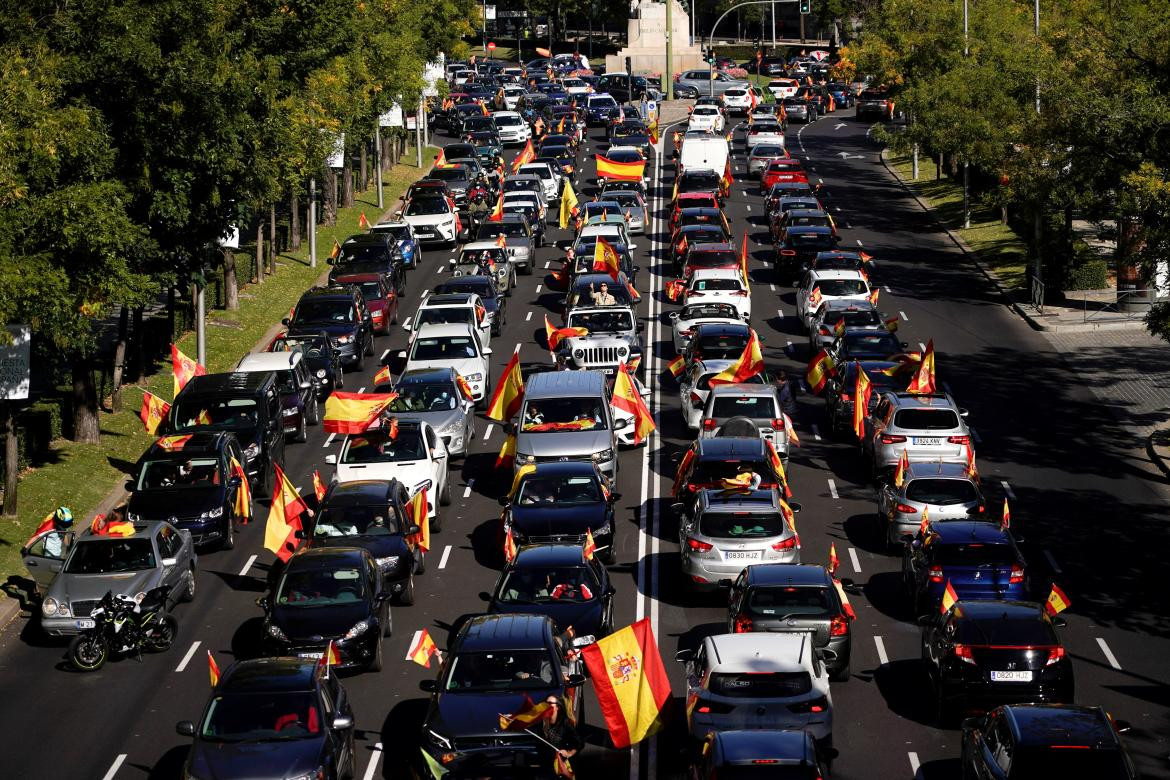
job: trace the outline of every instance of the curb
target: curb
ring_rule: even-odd
[[[1168,482],[1170,482],[1170,428],[1151,432],[1146,441],[1146,449],[1151,461],[1159,468]]]

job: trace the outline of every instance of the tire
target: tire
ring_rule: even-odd
[[[364,368],[364,350],[358,349],[356,353],[357,355],[356,359],[353,365],[353,371],[358,372],[362,372]]]
[[[194,565],[192,565],[189,570],[190,576],[188,586],[184,591],[181,601],[188,603],[194,601],[196,594],[197,587],[196,584],[196,571]]]
[[[367,666],[367,671],[374,672],[381,672],[383,668],[383,650],[381,638],[379,638],[376,644],[376,648],[374,656]]]
[[[611,540],[611,545],[599,555],[600,556],[604,564],[611,566],[615,564],[616,560],[616,554],[614,548],[614,542]]]
[[[163,615],[158,619],[158,623],[151,633],[151,638],[144,648],[149,652],[158,653],[167,651],[172,647],[177,636],[179,625],[172,615]]]
[[[439,497],[439,506],[449,506],[451,502],[450,481],[444,476],[444,484]]]
[[[303,443],[307,441],[308,436],[306,415],[304,411],[302,411],[300,422],[296,433],[294,439],[297,443]]]
[[[430,519],[430,530],[434,533],[438,533],[442,531],[442,522],[440,514],[436,511],[434,517]]]
[[[76,635],[70,643],[67,654],[71,666],[78,671],[87,672],[100,670],[108,658],[109,648],[107,641],[95,631]]]
[[[946,729],[950,728],[954,725],[955,717],[955,711],[953,705],[949,704],[944,697],[941,688],[936,687],[934,690],[935,696],[935,719],[936,725],[940,728]]]
[[[344,388],[344,369],[339,364],[335,373],[334,385],[335,383],[335,389],[339,389]]]
[[[425,559],[426,553],[420,551],[415,561],[414,572],[415,575],[421,575],[425,573],[426,567]]]
[[[228,520],[225,524],[225,528],[224,535],[221,541],[220,549],[225,550],[230,550],[235,548],[235,538],[233,532],[234,531],[235,519],[232,515],[230,510],[228,510]]]
[[[407,582],[402,592],[398,594],[397,603],[404,606],[409,606],[415,604],[415,599],[413,577],[413,572],[408,578]],[[384,634],[386,637],[390,634]]]
[[[308,416],[308,422],[313,425],[318,425],[321,420],[319,400],[315,397],[311,400],[311,412]]]

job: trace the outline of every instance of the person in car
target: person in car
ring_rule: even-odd
[[[602,282],[596,291],[591,283],[590,290],[593,304],[599,306],[607,306],[616,304],[616,298],[609,292],[608,283]]]

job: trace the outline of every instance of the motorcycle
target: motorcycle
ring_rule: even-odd
[[[170,586],[161,586],[147,592],[141,600],[108,592],[97,604],[90,615],[95,625],[74,637],[69,646],[68,657],[70,664],[79,671],[96,671],[104,665],[111,653],[135,653],[140,661],[142,652],[164,652],[174,644],[178,629],[177,620],[165,611]]]

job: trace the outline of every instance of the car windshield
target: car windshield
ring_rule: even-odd
[[[419,338],[415,341],[410,358],[411,361],[461,360],[478,357],[478,353],[472,337],[466,336],[452,336],[450,337],[435,337]]]
[[[506,193],[519,192],[531,192],[535,193],[544,191],[538,179],[534,175],[532,178],[520,179],[510,178],[505,180],[504,185],[504,190]]]
[[[461,167],[456,168],[438,168],[433,170],[428,174],[428,178],[459,184],[463,183],[467,178],[467,171]]]
[[[621,149],[615,150],[611,149],[604,155],[606,158],[615,162],[643,162],[644,158],[639,151],[632,149],[623,150]]]
[[[685,174],[680,187],[684,186],[689,187],[695,190],[705,190],[718,188],[720,180],[720,175],[711,171],[701,171]]]
[[[799,696],[809,693],[812,687],[810,675],[806,672],[749,672],[740,674],[715,673],[710,676],[709,688],[713,693],[723,696],[737,698],[781,698]]]
[[[977,493],[975,487],[966,479],[920,478],[912,480],[907,483],[905,493],[908,500],[935,505],[948,505],[969,503],[977,500]]]
[[[449,205],[444,198],[429,197],[410,200],[404,213],[407,216],[426,216],[444,214],[449,213]]]
[[[515,569],[507,573],[500,587],[498,598],[501,602],[517,604],[550,603],[560,602],[581,603],[596,600],[600,595],[600,588],[592,571],[584,566],[561,566],[557,567],[527,567]]]
[[[893,335],[886,333],[860,332],[848,333],[844,336],[848,355],[854,355],[865,354],[887,356],[895,354],[901,351],[901,345]]]
[[[357,284],[363,297],[367,301],[376,300],[380,300],[386,297],[383,289],[380,283],[376,281],[369,281]]]
[[[517,116],[496,116],[496,123],[497,127],[508,127],[519,126],[523,124],[523,120]],[[509,96],[515,96],[513,91],[510,95],[507,90],[505,94]]]
[[[382,536],[400,533],[398,518],[390,506],[355,505],[357,506],[327,506],[322,509],[313,530],[314,537],[319,538],[360,535]]]
[[[616,101],[611,96],[601,96],[597,97],[593,97],[589,99],[589,108],[612,108],[617,107]]]
[[[607,430],[601,398],[585,398],[565,397],[563,398],[543,398],[526,402],[523,412],[522,431],[534,433],[591,430]]]
[[[894,421],[894,426],[902,430],[919,431],[943,431],[955,429],[959,424],[958,415],[951,409],[902,409],[897,411]]]
[[[495,298],[493,283],[486,279],[480,280],[456,280],[445,282],[435,290],[435,294],[460,294],[473,293],[479,295],[481,299]]]
[[[428,324],[464,324],[475,325],[475,313],[472,308],[464,306],[449,306],[445,307],[424,308],[419,311],[415,323],[420,326]]]
[[[558,504],[593,504],[603,500],[597,480],[590,476],[543,477],[532,476],[523,481],[518,492],[516,503],[521,506],[551,505]]]
[[[876,310],[869,310],[846,311],[838,310],[830,310],[825,312],[823,319],[824,324],[833,326],[844,318],[847,327],[863,327],[881,325],[881,320]]]
[[[692,251],[687,258],[687,265],[696,268],[719,268],[738,265],[739,261],[734,252],[727,250],[719,250],[707,251]]]
[[[610,305],[608,304],[597,304],[593,299],[593,294],[590,290],[587,282],[575,289],[570,293],[568,304],[570,309],[578,305]],[[613,297],[617,305],[630,305],[632,301],[629,291],[624,285],[610,283],[611,279],[596,286],[597,292],[602,292],[601,285],[606,285],[609,292]]]
[[[222,483],[223,479],[220,473],[218,460],[214,458],[195,458],[186,460],[170,459],[149,461],[143,465],[137,484],[137,490],[166,489],[203,488]]]
[[[371,463],[413,461],[425,458],[425,450],[419,428],[406,428],[400,426],[397,436],[392,440],[387,438],[385,434],[355,436],[349,442],[341,459],[341,464],[366,464]]]
[[[703,512],[699,525],[700,533],[709,538],[734,539],[744,539],[774,537],[783,534],[786,525],[782,515],[777,512]]]
[[[748,333],[720,333],[716,334],[700,334],[694,341],[694,355],[696,359],[700,358],[707,361],[733,359],[738,358],[742,353],[749,338]]]
[[[962,543],[964,544],[932,544],[932,562],[943,566],[1009,566],[1018,562],[1014,548],[1008,544]]]
[[[220,398],[195,396],[190,398],[180,398],[173,408],[170,417],[176,431],[198,429],[242,430],[254,428],[258,421],[258,402],[251,398]]]
[[[510,238],[526,238],[528,234],[525,225],[521,222],[514,221],[510,222],[501,222],[481,225],[476,236],[475,241],[494,240],[500,235]]]
[[[394,390],[398,395],[390,404],[388,409],[393,412],[411,413],[442,411],[451,411],[457,408],[458,391],[453,383],[445,382],[434,382],[432,383],[413,383],[398,385]]]
[[[1057,747],[1018,747],[1011,761],[1012,777],[1083,777],[1095,780],[1124,780],[1135,776],[1128,770],[1121,751],[1113,749],[1068,749],[1080,746],[1074,744]]]
[[[851,296],[867,294],[868,290],[865,282],[860,279],[838,279],[826,280],[822,279],[817,284],[823,296]],[[815,237],[817,241],[826,245],[832,244],[832,236],[826,235]],[[796,236],[797,239],[806,238],[803,236]]]
[[[391,236],[394,241],[408,240],[411,238],[408,226],[402,225],[394,226],[378,227],[376,230],[377,233],[385,234]]]
[[[575,328],[579,327],[587,329],[590,333],[611,332],[625,332],[633,329],[632,316],[628,310],[617,310],[613,311],[593,312],[577,312],[569,315],[567,327]]]
[[[298,568],[286,571],[276,592],[275,603],[281,606],[302,607],[318,607],[359,602],[366,598],[366,589],[361,569],[341,566],[341,568]]]
[[[296,306],[294,321],[294,326],[306,324],[327,323],[351,323],[355,321],[356,311],[352,301],[345,298],[330,298],[328,299],[317,299],[303,300]]]
[[[716,292],[739,291],[743,288],[738,279],[730,278],[715,278],[713,279],[701,279],[693,282],[690,289],[691,293],[698,292]]]
[[[320,358],[322,350],[328,345],[327,337],[292,337],[286,336],[275,339],[269,351],[276,352],[292,351],[300,346],[306,350],[307,358]]]
[[[788,239],[793,245],[805,248],[828,249],[835,245],[834,237],[828,233],[793,233],[788,235]],[[865,285],[859,280],[822,280],[819,284],[822,289],[822,293],[826,295],[849,295],[865,292]]]
[[[554,685],[554,669],[555,659],[547,649],[530,650],[507,650],[488,652],[469,652],[456,654],[451,660],[450,669],[444,688],[448,692],[476,692],[491,691],[512,692],[517,690],[550,688]],[[559,683],[561,671],[558,667],[555,671]]]
[[[286,741],[315,737],[323,731],[322,719],[314,693],[310,691],[265,691],[252,693],[231,693],[213,697],[200,732],[201,739],[213,742],[253,742]]]
[[[831,221],[827,215],[799,215],[789,219],[787,224],[791,226],[806,226],[831,227]],[[817,269],[832,267],[831,262],[823,261],[817,264]],[[852,261],[837,267],[852,268],[856,268],[856,261]]]
[[[774,397],[769,396],[717,396],[713,398],[712,409],[712,417],[725,420],[732,417],[743,416],[755,419],[773,419],[777,416]]]
[[[775,585],[771,586],[757,586],[750,589],[746,603],[747,610],[756,615],[771,617],[826,617],[836,613],[836,607],[826,587],[799,587]]]
[[[129,538],[97,539],[92,538],[81,540],[75,544],[64,570],[68,574],[107,574],[155,569],[156,561],[151,542],[148,538]]]
[[[376,244],[351,244],[347,242],[342,248],[336,263],[343,264],[370,262],[385,260],[387,253],[387,246]]]
[[[626,207],[632,207],[636,208],[641,206],[638,194],[631,192],[610,192],[606,195],[621,206]]]

